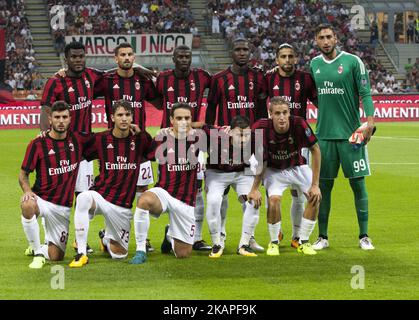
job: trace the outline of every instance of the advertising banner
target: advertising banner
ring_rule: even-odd
[[[192,48],[192,34],[143,34],[139,35],[80,35],[66,36],[65,39],[66,43],[77,41],[83,43],[86,48],[86,56],[113,56],[115,47],[122,43],[127,42],[132,45],[136,54],[140,56],[153,55],[172,55],[175,47],[181,45],[186,45]]]
[[[419,95],[394,95],[390,96],[373,96],[375,108],[375,120],[378,122],[396,122],[419,121]],[[40,106],[39,101],[20,101],[13,104],[5,105],[0,104],[0,129],[12,129],[39,128]],[[100,99],[93,101],[92,110],[92,115],[93,127],[107,127],[107,121],[105,113],[104,100]],[[146,114],[146,126],[160,126],[162,114],[162,111],[158,110],[148,103],[145,104]],[[314,123],[317,118],[317,110],[311,103],[308,107],[307,117],[309,122]],[[205,106],[201,112],[201,121],[204,121],[205,115]],[[362,120],[366,120],[362,108],[360,109]]]

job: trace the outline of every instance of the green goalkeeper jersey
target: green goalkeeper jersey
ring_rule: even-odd
[[[366,116],[373,116],[374,109],[370,91],[370,84],[368,72],[360,58],[352,54],[342,51],[338,51],[336,59],[331,60],[327,60],[321,55],[317,56],[311,61],[310,70],[316,85],[318,93],[318,105],[317,130],[316,134],[319,139],[348,139],[351,135],[360,125],[360,99],[361,97],[363,106]]]

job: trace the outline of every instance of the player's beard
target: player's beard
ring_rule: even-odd
[[[328,57],[330,57],[332,55],[336,48],[336,45],[332,46],[331,45],[331,49],[328,52],[324,50],[320,47],[319,48],[322,54]]]
[[[285,64],[281,66],[282,71],[287,74],[289,75],[293,73],[294,71],[294,66],[292,65],[287,65]]]
[[[59,126],[52,125],[52,127],[53,131],[60,135],[65,133],[68,130],[69,126],[70,125],[65,126],[65,125],[60,128]]]
[[[125,63],[125,62],[119,65],[119,67],[123,70],[127,71],[131,69],[132,69],[133,65],[133,63]]]

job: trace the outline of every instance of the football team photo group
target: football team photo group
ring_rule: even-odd
[[[46,299],[52,298],[219,299],[417,299],[417,204],[419,141],[417,122],[381,122],[381,106],[374,98],[381,68],[373,68],[367,54],[350,43],[339,22],[328,15],[348,16],[340,1],[260,1],[253,7],[245,1],[208,1],[202,15],[208,19],[206,34],[212,34],[215,43],[223,36],[228,43],[229,66],[210,71],[194,62],[202,57],[193,45],[177,43],[168,57],[170,68],[155,68],[137,51],[134,42],[118,41],[110,55],[114,67],[104,70],[90,63],[90,45],[74,39],[60,45],[62,63],[42,84],[37,129],[2,132],[2,151],[9,155],[3,159],[5,189],[2,201],[7,201],[5,232],[0,241],[8,264],[3,298]],[[138,24],[157,23],[153,27],[186,34],[188,1],[155,1],[138,3],[140,15],[123,24],[124,17],[135,15],[135,7],[124,11],[122,1],[79,1],[82,5],[74,23],[88,36],[99,27],[109,34],[111,23],[101,18],[96,22],[90,18],[97,9],[118,12],[115,26],[123,34]],[[297,13],[291,22],[311,21],[310,39],[280,36],[274,44],[268,27],[260,38],[263,48],[269,47],[265,58],[248,34],[259,23],[284,22],[291,9]],[[68,296],[49,289],[52,270],[62,271]],[[95,107],[96,99],[103,99],[106,127],[98,128]],[[417,87],[417,58],[406,77],[413,93]],[[312,10],[330,10],[326,19],[302,18]],[[233,12],[249,28],[246,32],[235,22]],[[415,46],[416,35],[404,37],[408,45]],[[160,15],[174,24],[159,23],[153,19]],[[138,296],[134,278],[146,289]],[[159,292],[157,287],[167,281],[167,292]],[[41,288],[39,296],[24,289],[26,285],[34,292]],[[59,37],[61,30],[52,28],[53,34]],[[195,22],[190,22],[190,30],[194,34]],[[402,41],[387,34],[389,41]],[[410,105],[419,108],[418,99]],[[411,21],[406,18],[407,33]]]

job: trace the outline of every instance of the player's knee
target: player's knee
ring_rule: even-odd
[[[207,207],[208,205],[213,206],[219,204],[222,202],[222,196],[216,195],[209,193],[207,193]]]
[[[64,259],[65,253],[58,249],[56,250],[51,250],[49,247],[48,253],[50,262],[51,261],[62,261]]]
[[[281,197],[279,196],[270,196],[269,199],[269,206],[271,207],[275,207],[280,205]]]
[[[153,206],[154,198],[148,193],[150,192],[146,192],[138,199],[137,203],[137,207],[146,210],[151,210],[151,209]]]
[[[178,249],[180,248],[175,249],[175,254],[176,258],[180,259],[189,258],[192,252],[192,246],[189,248],[184,248]]]
[[[29,200],[22,202],[21,205],[22,216],[27,219],[31,219],[35,214],[36,216],[37,209],[37,205],[35,201],[31,200]]]
[[[112,259],[123,259],[127,257],[128,253],[128,251],[116,242],[112,240],[109,246],[108,247],[108,251]]]

